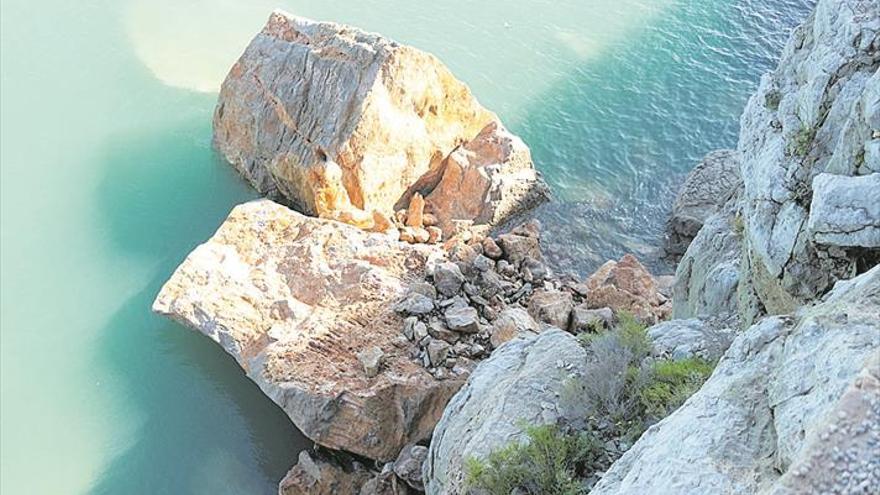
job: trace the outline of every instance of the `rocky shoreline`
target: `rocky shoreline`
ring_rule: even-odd
[[[555,273],[542,256],[540,225],[528,221],[500,234],[495,229],[550,197],[524,142],[505,129],[435,57],[377,35],[334,23],[316,22],[275,11],[224,81],[214,120],[216,148],[261,192],[281,203],[263,199],[237,206],[214,236],[189,255],[159,293],[152,309],[194,328],[219,344],[315,444],[280,483],[279,493],[442,494],[511,492],[499,480],[511,462],[534,462],[518,449],[561,432],[583,444],[577,462],[550,477],[581,494],[866,493],[880,485],[880,405],[880,87],[880,6],[870,0],[820,0],[813,14],[793,33],[776,70],[764,77],[743,114],[738,149],[713,152],[689,175],[671,211],[667,252],[679,261],[675,277],[654,277],[631,255],[606,263],[586,279]],[[519,481],[516,493],[546,493],[539,481]]]

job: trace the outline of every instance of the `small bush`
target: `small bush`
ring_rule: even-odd
[[[483,490],[490,495],[508,495],[512,493],[560,495],[576,495],[586,493],[585,488],[577,477],[591,468],[603,454],[600,442],[588,432],[566,433],[552,425],[526,427],[528,441],[524,443],[514,443],[492,453],[484,460],[469,458],[465,464],[467,489]]]
[[[811,148],[816,135],[817,129],[813,127],[805,126],[793,135],[791,140],[788,144],[788,150],[791,155],[802,157],[807,155]]]
[[[769,91],[765,95],[765,107],[772,111],[778,110],[782,97],[782,95],[780,91],[774,89]]]
[[[638,391],[640,405],[645,418],[655,421],[662,419],[679,407],[694,393],[698,390],[713,371],[714,365],[702,359],[692,358],[678,361],[664,360],[655,362],[650,370],[651,376],[646,385]]]

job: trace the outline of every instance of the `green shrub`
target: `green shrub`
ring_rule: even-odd
[[[712,372],[714,365],[702,359],[692,358],[678,361],[666,360],[654,362],[650,369],[651,376],[646,385],[638,390],[639,400],[645,418],[656,421],[665,417],[679,407],[694,393],[699,389]]]
[[[578,478],[593,466],[603,454],[601,443],[591,434],[586,432],[567,433],[552,425],[526,427],[528,439],[525,443],[516,442],[493,452],[484,460],[468,458],[465,466],[466,476],[465,483],[468,489],[482,490],[491,495],[508,495],[512,493],[560,495],[576,495],[585,493],[585,488]]]
[[[631,313],[622,311],[618,315],[618,324],[616,330],[619,336],[621,344],[631,352],[634,361],[640,361],[645,357],[649,355],[652,349],[652,344],[646,333],[646,326],[637,320]]]
[[[811,148],[816,135],[817,129],[813,127],[805,126],[795,133],[788,144],[788,150],[791,155],[802,157],[807,155]]]

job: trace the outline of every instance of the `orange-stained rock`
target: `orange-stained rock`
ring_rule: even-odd
[[[415,228],[422,228],[424,223],[423,218],[425,202],[421,194],[415,193],[412,197],[409,204],[406,217],[406,225]]]
[[[515,214],[530,209],[549,198],[549,190],[533,166],[529,149],[520,139],[508,131],[496,121],[489,124],[473,139],[458,148],[447,157],[441,166],[439,184],[425,197],[440,226],[448,236],[456,231],[455,220],[472,221],[474,225],[495,225]]]
[[[223,84],[214,117],[215,142],[219,150],[261,193],[281,193],[308,214],[319,214],[318,196],[325,162],[336,162],[342,170],[337,194],[346,196],[352,206],[368,211],[375,209],[388,214],[407,188],[458,145],[469,140],[497,117],[479,104],[466,85],[456,79],[435,56],[377,35],[331,22],[316,22],[276,10],[230,71]]]
[[[586,280],[586,304],[593,309],[608,307],[616,313],[623,311],[630,312],[638,319],[648,324],[652,324],[669,316],[671,308],[665,297],[659,292],[655,279],[633,255],[627,254],[618,261],[608,261]]]
[[[271,197],[281,196],[305,213],[375,230],[373,210],[388,216],[409,205],[414,193],[431,194],[440,210],[430,209],[448,237],[450,219],[474,220],[475,224],[495,224],[513,213],[527,209],[547,197],[547,188],[533,167],[527,146],[503,128],[494,114],[481,106],[464,83],[456,79],[435,56],[377,35],[331,22],[318,22],[275,11],[232,68],[222,86],[214,116],[214,140],[218,150],[261,192]],[[406,220],[409,226],[422,227],[421,217]]]
[[[422,280],[427,257],[437,254],[438,247],[404,244],[384,234],[373,234],[342,223],[308,217],[265,199],[237,206],[211,239],[194,250],[175,272],[154,301],[153,310],[192,327],[221,345],[306,436],[321,445],[384,461],[393,460],[402,447],[428,438],[446,403],[461,384],[459,377],[438,381],[408,356],[410,349],[393,345],[404,324],[392,308],[413,280]],[[375,346],[383,352],[382,365],[376,377],[367,376],[357,354]]]

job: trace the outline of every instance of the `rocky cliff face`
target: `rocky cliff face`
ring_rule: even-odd
[[[837,280],[850,278],[877,261],[880,248],[880,191],[876,188],[880,159],[880,4],[874,0],[820,0],[810,18],[794,31],[782,55],[778,68],[764,77],[742,116],[739,149],[742,156],[745,256],[742,281],[754,291],[768,314],[786,313],[827,291]],[[851,190],[851,194],[839,195],[841,189]]]
[[[262,194],[281,194],[303,212],[383,231],[394,210],[407,207],[415,183],[425,196],[444,178],[445,195],[463,190],[458,202],[465,210],[437,210],[449,217],[486,223],[498,221],[547,195],[547,191],[532,164],[527,147],[518,139],[513,143],[495,115],[481,106],[464,83],[458,81],[436,57],[377,35],[334,23],[317,22],[276,11],[233,67],[222,86],[214,118],[214,135],[217,148]],[[460,165],[459,175],[469,178],[466,188],[446,178],[449,160]],[[505,153],[485,145],[492,140],[503,141],[509,152]],[[516,148],[516,157],[510,157],[510,148]],[[458,156],[449,154],[460,148]]]
[[[661,493],[670,495],[784,493],[866,493],[880,485],[880,458],[876,457],[877,435],[880,430],[880,396],[876,387],[880,346],[880,266],[855,279],[841,283],[818,305],[804,308],[792,317],[768,317],[749,329],[735,340],[708,382],[676,412],[648,430],[609,471],[591,493],[595,495]],[[811,465],[823,474],[810,474]]]

